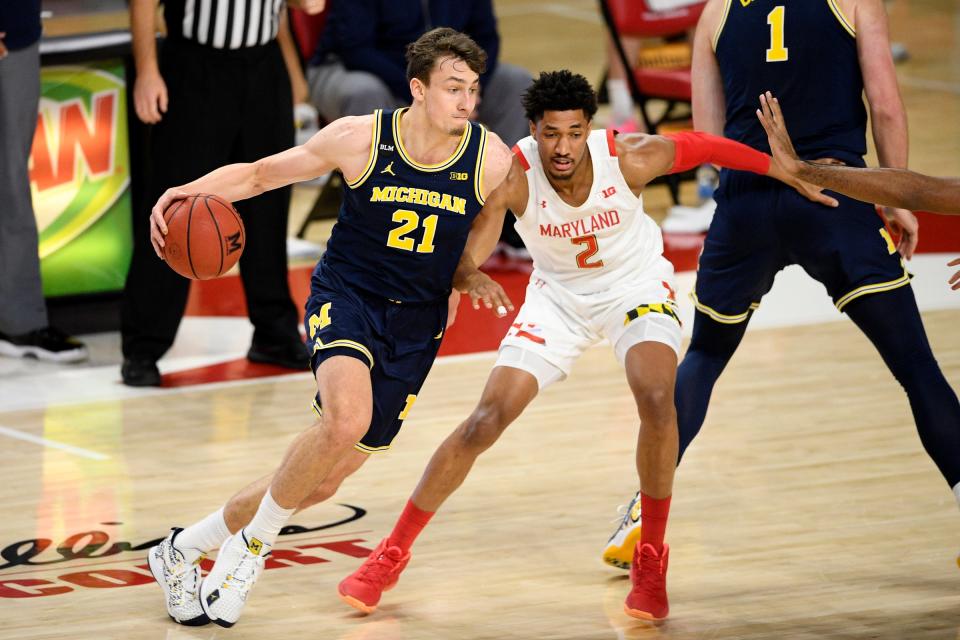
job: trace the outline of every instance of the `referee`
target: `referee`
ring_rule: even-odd
[[[224,164],[250,161],[285,150],[294,144],[294,132],[291,84],[276,37],[287,12],[282,0],[164,0],[163,8],[167,37],[157,53],[157,0],[131,0],[130,5],[135,67],[134,102],[138,119],[150,126],[144,202],[155,203],[166,189],[192,180]],[[239,265],[254,334],[248,357],[251,361],[307,370],[309,357],[298,330],[298,312],[291,298],[287,278],[286,238],[290,190],[284,187],[237,204],[245,225],[247,243]],[[161,382],[157,362],[172,344],[185,309],[190,283],[158,260],[150,245],[148,227],[150,210],[134,212],[134,252],[126,282],[122,313],[123,383],[132,386],[158,386]],[[304,0],[301,5],[312,14],[323,8],[322,0]]]

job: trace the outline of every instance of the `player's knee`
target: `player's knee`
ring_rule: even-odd
[[[486,449],[493,445],[507,426],[506,421],[499,407],[482,405],[477,407],[467,420],[463,424],[460,430],[462,443],[469,448],[481,451]]]
[[[675,411],[673,389],[668,386],[649,386],[635,390],[634,395],[640,417],[644,424],[649,426],[662,425],[667,425],[674,421]]]
[[[350,448],[362,438],[370,426],[370,420],[354,415],[336,417],[325,415],[322,425],[326,445],[337,450]]]

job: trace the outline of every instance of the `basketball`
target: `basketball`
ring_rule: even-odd
[[[239,260],[245,244],[245,231],[241,218],[232,205],[219,197],[207,194],[198,194],[173,202],[163,214],[168,229],[163,250],[165,260],[172,269],[184,277],[201,280],[212,279],[224,274]]]

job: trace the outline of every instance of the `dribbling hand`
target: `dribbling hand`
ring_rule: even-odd
[[[164,217],[164,213],[171,204],[177,200],[185,198],[191,194],[178,188],[171,188],[166,191],[157,202],[152,209],[150,217],[150,235],[151,243],[158,257],[164,260],[163,248],[165,244],[164,236],[167,234],[168,230]]]

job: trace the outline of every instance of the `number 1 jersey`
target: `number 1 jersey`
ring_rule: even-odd
[[[769,90],[778,98],[794,145],[801,158],[808,159],[831,157],[863,167],[862,157],[866,151],[865,129],[867,120],[863,100],[863,82],[858,58],[855,31],[835,0],[726,0],[722,21],[713,37],[726,100],[725,136],[769,153],[767,137],[756,115],[760,93]]]

